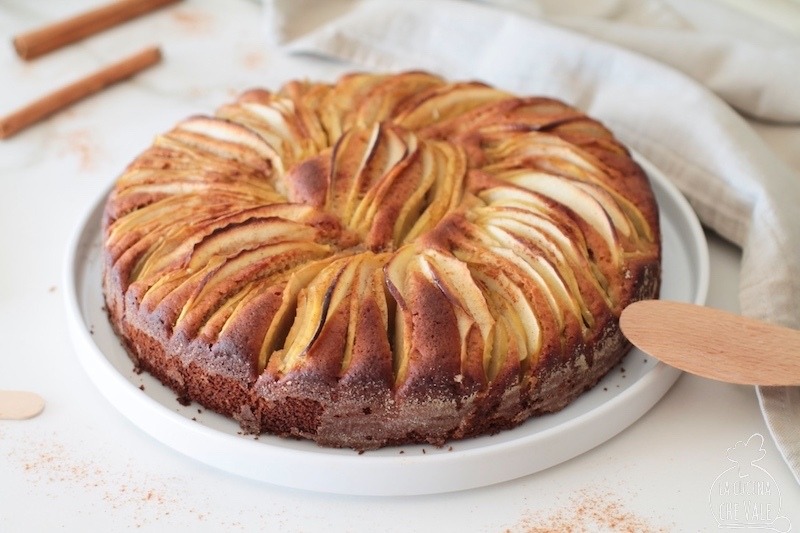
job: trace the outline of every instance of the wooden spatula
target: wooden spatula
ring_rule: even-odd
[[[621,331],[637,348],[670,365],[696,375],[730,383],[760,385],[800,385],[800,331],[769,324],[712,308],[685,303],[662,300],[648,300],[635,303],[624,309],[620,319]]]

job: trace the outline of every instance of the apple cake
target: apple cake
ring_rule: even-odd
[[[103,221],[103,287],[110,321],[135,364],[174,390],[181,402],[193,401],[239,421],[244,431],[310,439],[324,446],[366,449],[409,443],[441,443],[512,428],[533,416],[561,409],[606,374],[630,348],[617,326],[621,309],[634,300],[657,297],[660,283],[660,238],[657,206],[647,176],[607,128],[574,107],[548,97],[520,97],[479,82],[450,82],[424,71],[392,74],[351,73],[332,83],[291,81],[277,91],[249,90],[211,116],[193,116],[157,138],[119,177],[107,201]]]

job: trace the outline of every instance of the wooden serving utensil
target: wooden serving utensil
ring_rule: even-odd
[[[647,300],[634,303],[623,310],[620,320],[620,326],[624,335],[639,349],[668,364],[695,375],[730,383],[757,385],[800,385],[800,331],[769,324],[716,309],[686,303],[662,300]]]
[[[37,394],[29,391],[5,390],[0,390],[0,420],[21,420],[35,417],[43,411],[45,404],[44,399]]]

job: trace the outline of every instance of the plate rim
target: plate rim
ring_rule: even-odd
[[[486,446],[433,454],[376,455],[321,447],[307,450],[244,439],[190,420],[142,392],[115,368],[93,338],[86,323],[80,300],[80,267],[88,238],[101,230],[90,225],[101,216],[108,193],[107,188],[81,218],[69,241],[63,274],[69,331],[77,357],[96,388],[121,414],[141,430],[166,446],[205,464],[235,475],[291,488],[350,495],[396,496],[443,493],[486,486],[529,475],[576,457],[600,445],[634,423],[657,403],[680,376],[680,371],[659,362],[626,389],[586,412],[535,433]],[[681,237],[683,247],[697,267],[693,303],[705,304],[710,278],[709,250],[702,227],[688,201],[657,167],[633,150],[634,159],[644,168],[654,190],[659,188],[679,217],[671,222],[682,224],[690,233]],[[581,441],[577,439],[565,446],[560,436],[599,424],[597,438]],[[529,453],[531,446],[559,445],[558,453],[548,455],[546,460]],[[492,464],[493,469],[469,468],[500,453],[504,453],[504,460]],[[251,468],[249,457],[261,461],[261,468]],[[347,476],[319,475],[323,472],[345,472]],[[634,407],[631,396],[647,398]],[[626,415],[610,417],[608,413],[621,411]],[[219,453],[220,448],[233,452],[227,455]],[[659,200],[659,216],[669,216],[663,212]],[[382,475],[375,475],[375,468],[383,469]]]

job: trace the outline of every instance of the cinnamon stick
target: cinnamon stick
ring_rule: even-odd
[[[0,139],[4,139],[68,106],[113,84],[128,78],[160,61],[162,56],[159,47],[150,47],[142,51],[104,68],[92,74],[43,97],[0,119]]]
[[[13,40],[13,44],[19,56],[26,60],[30,60],[61,47],[70,44],[104,30],[178,1],[179,0],[119,0],[98,8],[83,13],[62,21],[50,24],[41,28],[18,35]]]

